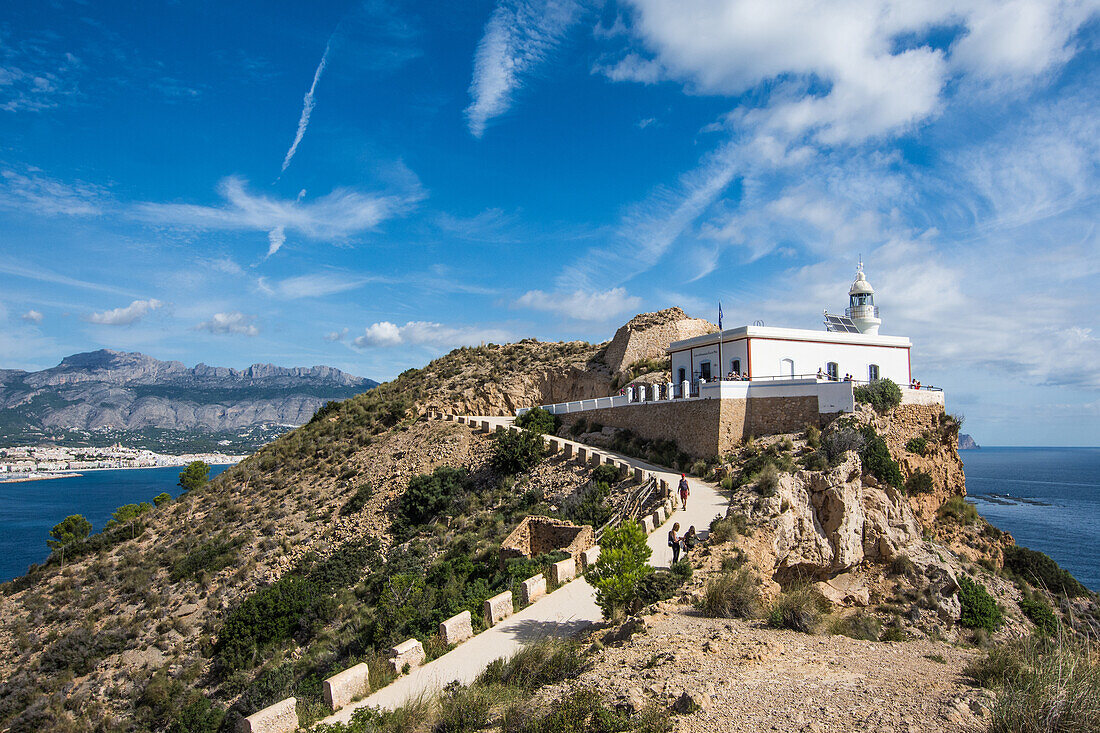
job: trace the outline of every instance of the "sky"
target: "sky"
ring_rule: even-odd
[[[1100,445],[1100,73],[1100,3],[1047,0],[758,0],[510,0],[458,2],[77,2],[8,0],[0,11],[0,368],[42,369],[73,353],[107,347],[220,366],[325,364],[381,381],[462,345],[521,339],[604,341],[633,314],[674,306],[715,322],[720,300],[726,327],[763,321],[770,326],[822,328],[822,309],[842,312],[859,257],[876,292],[885,334],[911,337],[914,376],[946,390],[948,411],[966,416],[964,430],[987,445]]]

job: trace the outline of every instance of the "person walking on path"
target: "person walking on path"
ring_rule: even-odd
[[[672,550],[672,564],[678,562],[681,547],[680,540],[677,534],[680,527],[680,523],[675,523],[668,534],[668,542],[669,546]]]
[[[682,474],[681,479],[678,486],[682,509],[686,511],[687,505],[687,500],[690,493],[689,486],[686,475]]]

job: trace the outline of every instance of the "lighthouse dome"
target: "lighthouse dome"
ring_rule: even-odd
[[[874,294],[874,289],[866,279],[861,267],[857,272],[857,276],[850,289],[849,295],[861,295]]]

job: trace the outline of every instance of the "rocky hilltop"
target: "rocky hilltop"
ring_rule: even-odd
[[[325,401],[344,399],[374,386],[378,383],[325,366],[285,368],[269,364],[255,364],[243,370],[199,364],[191,369],[177,361],[161,361],[144,354],[102,350],[68,356],[55,367],[36,372],[0,370],[0,440],[9,444],[54,440],[60,442],[121,442],[168,451],[183,444],[192,449],[204,446],[251,450],[291,426],[304,424]]]
[[[385,650],[411,637],[420,640],[431,659],[446,652],[438,623],[468,609],[479,632],[482,603],[547,568],[558,556],[502,560],[499,547],[524,516],[538,515],[601,527],[636,488],[630,477],[557,454],[543,457],[524,452],[525,435],[490,436],[453,422],[426,419],[428,411],[503,414],[535,403],[602,395],[629,370],[635,378],[661,374],[659,341],[677,331],[681,313],[665,312],[634,319],[618,345],[535,341],[458,349],[376,388],[320,410],[303,426],[275,440],[205,485],[68,546],[26,576],[0,587],[0,724],[2,731],[234,731],[242,717],[292,696],[304,724],[325,717],[321,679],[365,663],[373,690],[394,678]],[[794,730],[972,731],[988,722],[995,695],[971,682],[999,683],[981,669],[986,647],[1011,651],[1041,629],[1096,635],[1100,627],[1096,598],[1044,556],[1016,548],[1012,538],[983,521],[964,499],[965,481],[956,449],[958,422],[931,407],[899,406],[880,413],[863,406],[826,426],[748,440],[729,455],[699,459],[609,426],[562,427],[572,438],[692,474],[729,498],[727,515],[715,519],[685,565],[647,575],[616,617],[518,683],[506,681],[510,667],[491,667],[500,678],[414,706],[388,722],[350,730],[588,730],[583,724],[551,724],[545,716],[582,710],[604,730],[627,732]],[[468,716],[452,725],[444,714]]]

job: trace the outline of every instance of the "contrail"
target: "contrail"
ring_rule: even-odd
[[[314,96],[319,81],[325,68],[335,32],[328,41],[323,55],[317,68],[310,88],[304,97],[302,110],[295,137],[283,161],[280,175],[285,172],[296,152],[298,146],[303,138],[310,119],[311,114],[315,105]]]

